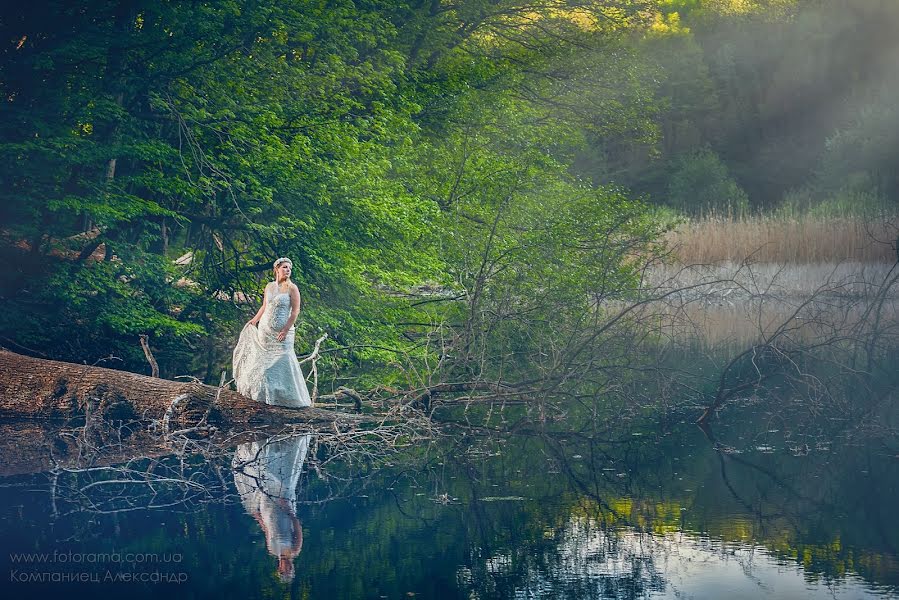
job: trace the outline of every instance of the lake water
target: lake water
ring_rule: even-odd
[[[780,431],[722,425],[708,436],[693,425],[677,422],[623,432],[567,433],[532,431],[500,436],[458,431],[433,444],[417,444],[391,456],[372,455],[373,447],[331,446],[325,436],[296,435],[244,443],[222,455],[144,458],[76,473],[65,471],[11,474],[38,465],[30,449],[7,462],[0,490],[5,597],[66,597],[419,598],[883,598],[899,595],[899,518],[899,451],[882,441],[843,435],[831,442],[797,446]],[[59,431],[41,430],[30,437],[52,439]],[[94,456],[94,465],[111,462]]]

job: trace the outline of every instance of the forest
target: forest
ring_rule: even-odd
[[[0,345],[20,354],[150,373],[139,336],[145,335],[163,377],[189,376],[217,384],[244,321],[255,311],[275,257],[292,256],[303,303],[297,336],[300,355],[326,332],[319,372],[322,387],[429,389],[458,382],[528,387],[531,396],[568,390],[575,398],[609,389],[607,380],[570,374],[601,372],[637,348],[611,341],[653,339],[634,307],[645,303],[647,266],[745,258],[763,248],[769,261],[804,264],[822,260],[894,262],[898,187],[899,113],[893,100],[899,89],[899,5],[889,0],[536,0],[332,2],[85,0],[32,2],[2,17],[0,144]]]

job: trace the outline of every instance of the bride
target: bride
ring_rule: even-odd
[[[307,434],[277,436],[261,442],[257,441],[241,444],[236,450],[232,462],[235,485],[247,513],[254,517],[262,528],[269,553],[278,559],[278,574],[283,582],[291,582],[295,576],[294,560],[301,552],[303,541],[302,526],[296,514],[297,487],[308,450],[311,436]]]
[[[254,317],[247,322],[242,331],[233,353],[233,372],[238,392],[255,400],[278,406],[303,407],[311,405],[311,399],[294,350],[295,330],[293,326],[299,313],[301,301],[298,288],[290,279],[292,271],[292,261],[287,258],[278,258],[273,265],[276,280],[267,284],[262,305]]]

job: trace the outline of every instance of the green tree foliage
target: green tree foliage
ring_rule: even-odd
[[[748,197],[729,174],[726,166],[713,151],[704,148],[691,155],[683,156],[675,162],[673,172],[670,177],[668,202],[691,216],[714,215],[745,216],[748,210]]]
[[[899,90],[899,83],[886,81],[880,84],[880,89],[870,102],[861,107],[855,117],[834,132],[826,141],[824,151],[811,180],[802,188],[787,196],[784,208],[802,208],[828,215],[875,215],[879,213],[895,213],[899,205],[896,199],[899,192],[895,157],[899,154],[899,113],[891,99]]]
[[[812,205],[827,201],[850,205],[895,197],[892,169],[892,99],[898,91],[892,59],[896,54],[897,3],[885,1],[855,2],[848,0],[668,0],[660,2],[652,23],[638,40],[627,43],[629,68],[638,74],[653,109],[647,113],[655,127],[656,135],[639,142],[637,136],[596,136],[577,162],[578,173],[597,182],[622,184],[658,203],[667,203],[672,174],[683,159],[708,146],[744,189],[754,210],[774,210],[788,193],[793,205],[798,190],[807,190]]]
[[[884,77],[897,42],[889,32],[898,15],[892,3],[696,0],[604,0],[596,3],[476,0],[460,3],[402,0],[375,3],[221,2],[94,0],[78,5],[48,0],[32,3],[0,22],[0,223],[0,308],[0,334],[5,344],[75,361],[118,355],[129,369],[146,368],[135,335],[148,333],[166,375],[189,371],[214,380],[277,255],[291,255],[305,304],[299,334],[305,349],[324,330],[341,351],[328,354],[335,378],[362,364],[380,381],[404,380],[420,361],[436,359],[450,372],[501,372],[508,356],[533,357],[547,346],[583,350],[570,334],[596,315],[600,300],[628,296],[637,275],[632,264],[659,231],[630,193],[695,214],[711,211],[735,214],[776,205],[787,191],[810,206],[824,198],[895,198],[891,98],[896,78]]]
[[[165,375],[188,371],[211,378],[227,358],[247,299],[255,303],[274,256],[292,255],[305,304],[299,337],[310,342],[321,329],[348,350],[334,366],[421,358],[431,351],[406,324],[435,314],[418,310],[404,295],[424,283],[469,293],[466,257],[477,231],[458,212],[461,201],[474,219],[488,222],[501,214],[509,241],[518,227],[529,227],[528,254],[509,253],[508,271],[520,279],[539,263],[536,252],[567,252],[559,241],[579,219],[596,217],[598,228],[622,210],[636,219],[639,212],[615,192],[592,190],[566,173],[572,152],[583,143],[584,133],[649,128],[640,104],[630,105],[640,86],[628,68],[603,83],[579,74],[595,57],[604,69],[617,61],[603,47],[622,49],[628,32],[645,22],[648,2],[625,0],[596,3],[469,2],[453,6],[430,2],[334,3],[219,2],[210,4],[96,0],[75,7],[63,2],[36,2],[3,22],[0,82],[4,99],[0,140],[0,202],[3,227],[2,333],[6,343],[68,360],[93,360],[111,353],[124,359],[125,368],[144,369],[136,334],[149,333]],[[538,215],[556,215],[563,224],[551,237],[539,223]],[[469,298],[468,310],[445,317],[462,327],[481,300]],[[555,251],[542,249],[546,237],[558,240]],[[465,178],[453,173],[462,152]]]
[[[603,47],[621,48],[618,32],[572,27],[571,21],[546,19],[540,31],[502,32],[510,41],[498,56],[494,39],[474,36],[462,43],[437,66],[457,71],[464,65],[471,84],[457,89],[452,106],[442,100],[443,120],[423,124],[429,142],[421,146],[416,180],[422,194],[430,194],[441,208],[440,251],[446,262],[450,298],[429,304],[427,322],[439,324],[438,335],[431,335],[451,359],[440,363],[450,381],[561,379],[567,364],[594,344],[587,340],[600,320],[602,302],[626,297],[636,286],[636,265],[631,261],[658,233],[641,204],[629,200],[622,191],[611,186],[595,187],[571,174],[569,165],[591,135],[617,135],[649,124],[638,103],[629,107],[624,100],[639,95],[640,85],[625,72],[602,78],[590,59],[601,56]],[[526,38],[528,46],[553,48],[539,53],[525,52],[518,46]],[[559,49],[549,41],[568,40],[573,46]],[[618,89],[603,89],[614,80]]]
[[[76,360],[113,352],[136,366],[135,333],[142,332],[199,350],[203,344],[195,335],[213,336],[235,328],[235,313],[212,308],[218,300],[256,292],[274,257],[289,254],[298,261],[298,282],[309,300],[308,327],[334,328],[335,337],[376,335],[377,309],[365,300],[376,284],[402,285],[437,263],[415,246],[429,234],[434,212],[431,202],[411,195],[390,173],[417,129],[409,117],[418,108],[400,91],[403,59],[389,43],[397,32],[384,15],[352,6],[282,5],[273,2],[196,4],[186,3],[95,2],[73,8],[67,3],[36,3],[6,23],[3,68],[2,211],[7,254],[16,258],[15,268],[4,269],[4,334],[31,348],[48,348],[79,323],[93,334],[50,351],[54,355]],[[83,297],[104,297],[99,320],[93,310],[79,320],[61,322],[54,305],[80,311]],[[189,270],[177,273],[170,260],[189,249],[193,253]],[[106,250],[103,265],[87,259],[98,248]],[[31,316],[41,314],[56,325],[48,328]],[[174,285],[183,276],[199,285]],[[87,245],[77,236],[90,231]]]

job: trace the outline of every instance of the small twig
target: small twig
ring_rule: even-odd
[[[189,398],[189,394],[182,394],[175,397],[166,411],[163,418],[162,425],[163,433],[168,433],[171,419],[174,415],[174,413],[180,403]]]
[[[0,341],[10,344],[33,355],[38,356],[44,358],[50,358],[48,355],[28,347],[22,345],[4,336],[0,336]]]
[[[115,361],[124,362],[122,358],[115,356],[111,354],[106,357],[102,357],[96,360],[91,366],[96,366],[103,362],[117,360]]]
[[[148,341],[148,336],[145,334],[140,334],[140,343],[146,357],[151,367],[151,377],[159,378],[159,367],[150,349]]]
[[[313,352],[308,356],[299,361],[299,364],[303,364],[311,360],[315,361],[319,357],[320,351],[320,347],[323,341],[328,338],[328,334],[324,333],[316,342],[314,346]]]
[[[311,360],[312,362],[313,388],[311,395],[312,404],[315,404],[318,396],[318,377],[317,362],[320,355],[320,349],[322,342],[328,338],[328,334],[324,333],[316,342],[312,353],[305,358],[299,361],[300,365]]]

